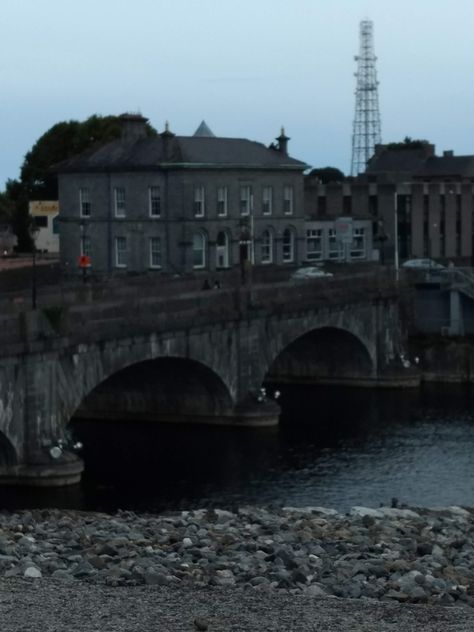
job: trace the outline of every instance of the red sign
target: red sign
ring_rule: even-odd
[[[90,267],[91,265],[91,260],[90,256],[86,255],[80,255],[78,261],[79,267],[82,268]]]

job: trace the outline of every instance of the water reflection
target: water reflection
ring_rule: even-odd
[[[472,420],[472,389],[463,387],[426,387],[420,390],[380,391],[334,387],[279,387],[284,412],[280,428],[260,430],[173,426],[161,426],[151,423],[122,423],[74,420],[74,431],[85,447],[86,474],[82,486],[51,491],[0,490],[0,501],[4,507],[43,506],[113,510],[120,507],[143,511],[158,511],[206,506],[234,507],[243,504],[325,505],[344,509],[357,504],[372,506],[389,503],[392,497],[411,505],[438,505],[461,504],[474,506],[474,491],[471,480],[474,464],[474,424]]]

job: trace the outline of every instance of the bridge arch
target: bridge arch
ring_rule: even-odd
[[[204,409],[214,410],[216,414],[224,414],[233,406],[235,385],[229,379],[224,367],[228,357],[216,352],[217,345],[208,344],[204,345],[183,337],[162,339],[155,335],[146,338],[121,340],[120,343],[87,346],[83,345],[79,346],[74,353],[65,354],[60,363],[59,377],[61,408],[58,422],[63,429],[84,402],[92,409],[101,397],[104,403],[108,396],[101,385],[107,384],[112,388],[115,383],[119,384],[128,380],[131,372],[137,370],[144,379],[147,374],[161,380],[163,385],[172,385],[170,376],[174,376],[176,382],[185,378],[193,393],[198,410],[204,414]],[[136,389],[129,395],[129,405],[136,404],[140,398]],[[158,405],[160,398],[158,392],[153,394],[149,386],[150,401]],[[179,401],[181,410],[187,409],[182,395]],[[173,392],[174,402],[178,401],[175,383]],[[100,396],[90,395],[101,390]]]
[[[13,444],[10,440],[4,433],[0,432],[0,467],[10,467],[16,465],[18,462],[18,456]]]
[[[208,422],[216,417],[229,414],[232,408],[232,399],[228,390],[221,378],[205,365],[189,358],[165,356],[130,365],[109,376],[86,395],[77,412],[82,417],[163,421],[191,421]]]
[[[291,327],[282,335],[276,337],[269,342],[266,369],[261,381],[338,383],[363,384],[372,380],[376,373],[377,358],[374,345],[361,333],[329,321],[324,323],[307,323],[300,327]]]

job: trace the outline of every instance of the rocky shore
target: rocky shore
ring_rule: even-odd
[[[75,582],[113,587],[154,585],[167,588],[204,589],[211,587],[286,595],[297,594],[313,597],[334,597],[402,603],[474,607],[474,511],[456,507],[438,509],[354,508],[346,515],[325,508],[294,508],[272,509],[244,507],[234,512],[219,510],[199,510],[170,515],[138,515],[127,511],[111,515],[73,511],[39,510],[0,514],[0,577],[2,581],[31,579],[41,583],[50,577],[66,586]]]

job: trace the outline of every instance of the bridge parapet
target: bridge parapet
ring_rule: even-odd
[[[64,300],[64,294],[56,295],[35,311],[24,309],[13,314],[4,314],[0,319],[0,350],[3,354],[18,353],[21,347],[31,350],[31,346],[47,348],[61,346],[58,339],[63,338],[66,345],[106,340],[126,335],[143,335],[154,331],[161,332],[171,329],[213,326],[217,323],[254,317],[257,312],[279,314],[308,309],[355,304],[372,300],[395,299],[401,289],[388,274],[357,275],[299,281],[286,281],[277,283],[204,291],[199,290],[172,295],[168,285],[162,294],[156,285],[147,286],[127,287],[120,291],[115,288],[82,288]]]

